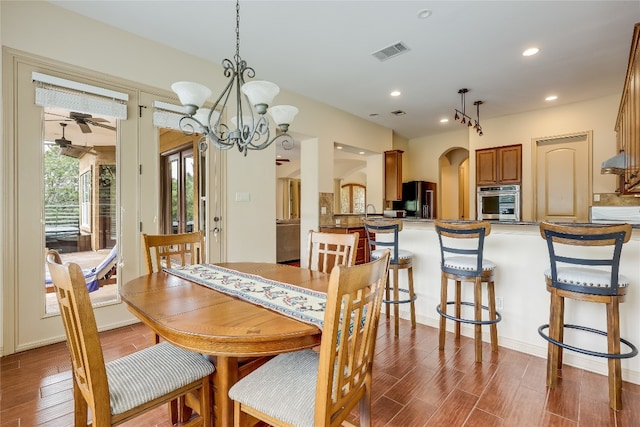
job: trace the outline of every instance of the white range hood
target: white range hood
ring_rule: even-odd
[[[623,223],[628,223],[634,225],[640,225],[640,206],[591,206],[591,222],[594,223],[610,224]]]

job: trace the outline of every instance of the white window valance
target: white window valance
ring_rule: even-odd
[[[31,77],[36,84],[35,99],[36,105],[53,108],[62,108],[70,111],[88,114],[111,117],[122,120],[127,119],[127,108],[128,94],[56,77],[34,72]]]
[[[154,101],[153,104],[154,111],[153,112],[153,126],[160,128],[166,128],[176,130],[181,130],[179,124],[180,120],[186,115],[186,108],[180,105],[176,105],[160,101]]]

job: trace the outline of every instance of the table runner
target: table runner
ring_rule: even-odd
[[[278,312],[287,316],[316,326],[322,329],[326,302],[326,294],[324,293],[264,278],[253,274],[245,273],[211,264],[197,264],[171,268],[163,268],[168,273],[183,278],[224,293]]]

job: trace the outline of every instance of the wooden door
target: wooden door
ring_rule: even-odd
[[[591,132],[554,138],[536,140],[536,221],[573,222],[589,222],[589,206],[591,190]]]

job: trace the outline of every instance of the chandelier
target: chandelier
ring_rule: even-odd
[[[249,150],[263,150],[277,140],[281,141],[283,148],[288,149],[293,148],[293,138],[287,133],[289,127],[298,111],[297,107],[286,105],[268,107],[280,90],[278,86],[272,82],[256,80],[245,82],[245,78],[255,78],[255,72],[239,54],[240,38],[239,28],[240,18],[239,0],[236,1],[236,51],[233,60],[224,59],[222,63],[224,76],[229,79],[224,89],[211,108],[203,108],[204,102],[213,94],[210,89],[198,83],[181,81],[172,84],[171,88],[178,96],[188,114],[180,119],[179,126],[183,133],[189,135],[200,132],[203,136],[198,144],[201,151],[207,150],[207,139],[218,149],[227,150],[235,147],[246,156]],[[228,123],[222,123],[222,118],[228,115],[227,104],[233,92],[235,100],[235,116],[230,119]],[[267,111],[280,129],[280,133],[271,138]]]
[[[461,111],[455,108],[455,113],[454,120],[460,120],[460,123],[468,127],[472,127],[477,132],[479,136],[483,136],[482,128],[480,124],[479,113],[479,107],[485,102],[477,100],[472,104],[475,105],[477,110],[477,117],[475,121],[475,124],[470,116],[466,115],[466,103],[465,96],[470,90],[466,88],[461,88],[458,92],[461,96]]]

